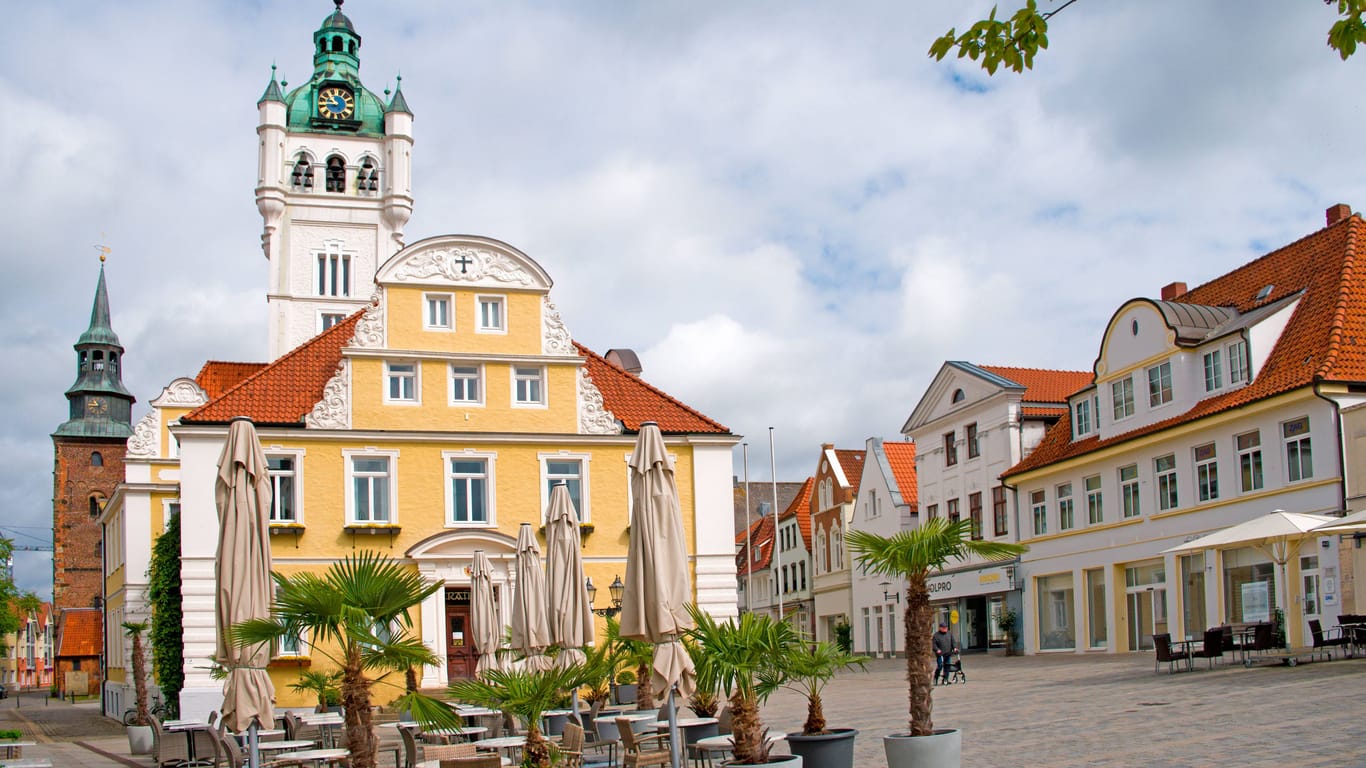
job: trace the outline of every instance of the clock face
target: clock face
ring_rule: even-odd
[[[348,119],[354,114],[354,98],[350,90],[337,86],[329,86],[320,91],[318,101],[319,114],[323,117],[335,119]]]
[[[94,415],[105,415],[108,411],[108,404],[103,398],[92,398],[88,400],[87,407],[89,412]]]

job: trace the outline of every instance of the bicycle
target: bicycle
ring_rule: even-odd
[[[166,703],[157,701],[149,705],[148,710],[149,715],[163,721],[170,713],[170,708]],[[137,708],[135,706],[128,709],[123,713],[122,720],[123,724],[127,726],[134,725],[137,719]]]

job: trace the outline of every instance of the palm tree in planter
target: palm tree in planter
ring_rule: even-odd
[[[798,760],[785,755],[769,758],[771,743],[764,738],[765,729],[759,715],[759,706],[773,691],[787,683],[786,668],[781,662],[802,639],[791,625],[765,615],[744,612],[738,619],[719,622],[692,604],[688,608],[695,626],[685,634],[697,646],[698,678],[713,680],[727,695],[732,715],[733,765],[779,765]]]
[[[933,656],[931,642],[933,615],[927,583],[929,575],[952,561],[961,561],[973,555],[990,561],[1016,557],[1027,548],[1017,544],[972,539],[972,520],[952,521],[936,518],[923,521],[918,527],[885,537],[865,531],[848,531],[845,543],[867,573],[901,578],[907,581],[904,626],[909,697],[909,734],[893,734],[884,738],[889,768],[913,764],[957,767],[961,762],[961,732],[950,729],[936,732],[931,717]],[[926,753],[924,757],[910,757]]]
[[[376,746],[371,717],[371,693],[377,683],[405,691],[392,703],[399,711],[411,711],[414,719],[428,727],[458,729],[460,722],[453,709],[435,698],[404,690],[402,683],[388,682],[389,675],[401,678],[408,668],[441,663],[414,633],[410,611],[443,586],[442,582],[427,584],[413,568],[371,551],[362,551],[335,562],[323,573],[305,572],[292,575],[273,574],[277,588],[271,618],[250,620],[231,627],[231,637],[238,645],[247,646],[290,638],[303,638],[313,652],[331,660],[341,671],[341,700],[351,768],[376,768]]]
[[[342,678],[342,673],[336,670],[327,672],[311,670],[300,672],[298,680],[289,684],[290,689],[298,693],[311,693],[317,698],[317,704],[315,710],[319,712],[326,712],[330,707],[335,707],[341,696],[340,685]]]
[[[554,748],[539,731],[543,713],[558,706],[567,691],[571,691],[588,681],[594,672],[579,663],[565,667],[546,670],[487,670],[481,678],[457,680],[449,684],[450,696],[459,701],[509,713],[523,722],[527,729],[523,766],[530,768],[548,768],[555,763]]]
[[[866,669],[867,659],[847,653],[836,643],[825,641],[811,643],[805,640],[791,646],[775,667],[761,674],[760,692],[768,694],[782,687],[804,695],[807,702],[807,717],[799,733],[789,733],[787,737],[792,753],[802,755],[805,768],[852,768],[854,741],[858,731],[851,728],[828,729],[821,697],[823,689],[838,671],[855,667]]]
[[[133,679],[135,691],[135,716],[133,722],[126,727],[131,754],[148,754],[152,751],[153,739],[147,689],[147,668],[143,637],[148,627],[148,622],[123,622],[122,627],[132,640],[131,659]]]

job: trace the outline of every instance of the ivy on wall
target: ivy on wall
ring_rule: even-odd
[[[162,535],[155,541],[150,562],[148,597],[152,610],[149,638],[152,646],[153,671],[165,701],[174,713],[178,709],[179,694],[184,684],[180,544],[180,515],[176,513],[171,516]]]

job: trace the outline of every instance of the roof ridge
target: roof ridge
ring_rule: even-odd
[[[1048,368],[1042,368],[1027,366],[1016,366],[991,364],[971,363],[985,370],[989,370],[993,368],[1000,370],[1015,370],[1030,371],[1046,373],[1056,373],[1089,375],[1093,372],[1083,370]]]
[[[1225,272],[1189,289],[1180,297],[1172,300],[1179,303],[1197,303],[1185,301],[1186,297],[1215,282],[1225,278],[1235,273],[1244,271],[1255,265],[1272,258],[1313,238],[1319,237],[1324,233],[1355,219],[1361,220],[1360,214],[1355,213],[1331,225],[1314,230],[1295,240]],[[1233,306],[1237,309],[1238,305],[1218,305],[1202,304],[1206,306]]]
[[[1324,359],[1315,373],[1315,378],[1322,379],[1327,378],[1331,370],[1335,367],[1342,348],[1343,331],[1348,310],[1350,287],[1351,280],[1355,274],[1355,262],[1357,234],[1359,226],[1348,226],[1346,243],[1338,282],[1338,294],[1329,333],[1328,349]],[[1344,219],[1349,223],[1362,221],[1358,215],[1354,214]]]
[[[286,362],[303,353],[333,334],[339,333],[342,327],[354,327],[360,317],[369,309],[367,308],[359,310],[306,342],[295,347],[285,354],[256,371],[250,374],[215,398],[186,414],[182,419],[193,420],[197,414],[234,393],[260,377],[276,369]]]
[[[576,349],[600,361],[604,364],[618,371],[624,376],[628,376],[651,391],[680,407],[689,413],[720,430],[729,432],[729,428],[700,412],[640,377],[625,371],[580,342],[570,339]]]

